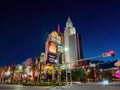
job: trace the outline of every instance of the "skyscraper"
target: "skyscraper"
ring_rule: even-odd
[[[74,27],[72,22],[70,18],[71,17],[68,17],[68,20],[67,20],[65,29],[64,34],[64,40],[65,54],[65,62],[70,64],[67,64],[67,67],[70,69],[72,69],[74,65],[78,65],[79,64],[78,61],[79,59],[83,58],[83,51],[81,39],[80,35],[76,33],[76,31],[75,27]]]

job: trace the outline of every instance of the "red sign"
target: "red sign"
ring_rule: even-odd
[[[111,56],[112,55],[108,52],[109,53],[103,53],[102,56],[105,57]]]

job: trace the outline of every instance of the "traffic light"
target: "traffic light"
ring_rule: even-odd
[[[97,76],[95,72],[94,74],[94,78],[98,77]]]
[[[114,50],[111,50],[110,53],[110,54],[113,58],[114,54]]]

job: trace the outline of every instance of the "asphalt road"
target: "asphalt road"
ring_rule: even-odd
[[[63,86],[64,90],[120,90],[120,84],[109,84],[105,85],[96,83],[91,83],[93,84],[86,84],[72,85],[64,87]]]
[[[6,85],[0,84],[0,90],[120,90],[120,84],[115,84],[117,83],[113,84],[115,83],[105,85],[96,83],[91,83],[93,84],[84,84],[70,85],[59,87],[58,86],[54,87],[50,87],[36,86],[28,86],[14,85]]]
[[[28,86],[16,85],[12,85],[0,84],[0,90],[48,90],[50,87],[36,86]]]

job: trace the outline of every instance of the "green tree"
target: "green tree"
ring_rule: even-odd
[[[85,81],[86,76],[86,72],[84,68],[79,68],[78,70],[79,80],[83,82]]]
[[[105,71],[101,73],[101,77],[107,79],[111,80],[113,76],[112,77],[112,72],[108,71]]]
[[[75,81],[83,81],[81,82],[85,81],[86,76],[86,72],[84,68],[79,68],[75,70],[72,70],[72,80]]]
[[[74,81],[78,81],[79,75],[78,74],[78,70],[72,70],[72,80]]]
[[[86,76],[89,77],[87,78],[94,79],[94,70],[95,69],[91,68],[89,74]]]

